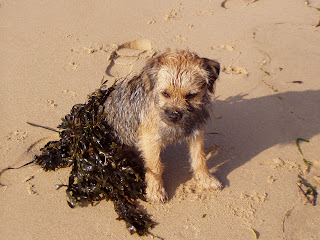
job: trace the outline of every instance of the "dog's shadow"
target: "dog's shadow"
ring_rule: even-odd
[[[282,145],[295,142],[297,138],[301,137],[309,139],[320,133],[320,90],[294,91],[274,94],[267,96],[250,99],[247,95],[239,95],[231,97],[225,100],[219,100],[219,97],[214,101],[212,119],[207,123],[205,145],[210,146],[216,144],[221,148],[221,154],[208,160],[207,162],[209,169],[217,167],[215,174],[226,187],[231,184],[228,180],[228,175],[235,169],[244,164],[265,150],[277,145]],[[164,174],[164,183],[170,198],[172,198],[178,186],[191,178],[188,150],[185,143],[181,145],[170,146],[163,152],[162,158],[166,168]]]

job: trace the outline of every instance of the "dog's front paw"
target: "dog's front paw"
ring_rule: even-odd
[[[222,183],[217,179],[213,176],[209,175],[196,175],[195,178],[200,187],[204,190],[221,190],[223,187]]]
[[[165,187],[159,186],[148,186],[146,190],[146,195],[148,202],[158,202],[165,203],[168,199],[167,193],[166,192],[164,188]]]

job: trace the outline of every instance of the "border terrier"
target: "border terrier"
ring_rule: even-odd
[[[106,121],[113,129],[114,133],[122,144],[133,147],[139,151],[144,162],[146,173],[145,178],[147,186],[146,193],[148,200],[154,202],[165,202],[167,198],[162,179],[162,175],[164,168],[160,156],[161,151],[166,145],[186,140],[189,147],[193,175],[199,186],[203,189],[219,189],[223,186],[216,178],[210,175],[206,163],[206,157],[203,149],[204,127],[209,115],[211,96],[214,92],[214,84],[220,72],[220,65],[216,61],[200,57],[196,54],[186,50],[177,50],[175,51],[168,51],[155,58],[150,59],[139,75],[124,80],[116,85],[115,89],[107,99],[104,105],[106,113]]]

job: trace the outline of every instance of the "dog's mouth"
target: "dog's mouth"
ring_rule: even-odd
[[[186,113],[182,110],[174,108],[175,109],[171,109],[167,108],[163,110],[162,116],[162,120],[169,125],[175,126],[180,125],[184,125],[184,121]]]

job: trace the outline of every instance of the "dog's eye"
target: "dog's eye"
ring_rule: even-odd
[[[165,91],[161,93],[165,98],[170,98],[170,95],[166,92]]]
[[[191,99],[197,96],[197,93],[190,93],[186,95],[186,99],[190,100]]]

